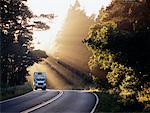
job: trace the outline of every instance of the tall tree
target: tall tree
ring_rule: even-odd
[[[45,51],[44,53],[43,51],[44,55],[41,57],[36,56],[35,57],[33,53],[32,40],[33,40],[32,35],[32,26],[28,24],[29,20],[33,15],[32,14],[29,10],[27,6],[25,5],[26,1],[27,0],[1,0],[1,7],[0,5],[1,13],[1,22],[0,20],[1,26],[1,78],[1,85],[7,85],[14,86],[12,85],[22,84],[26,81],[26,77],[28,74],[27,67],[32,65],[35,61],[36,62],[40,61],[42,57],[44,57],[46,57]]]
[[[91,52],[87,51],[85,46],[82,42],[82,41],[87,35],[89,27],[94,23],[94,21],[92,17],[87,17],[85,11],[81,9],[79,1],[77,0],[74,5],[69,8],[68,13],[65,19],[63,26],[60,31],[57,35],[57,39],[59,39],[56,41],[57,51],[56,55],[61,58],[68,63],[74,66],[75,66],[80,69],[86,71],[88,70],[87,64],[88,58],[89,60],[90,53]]]

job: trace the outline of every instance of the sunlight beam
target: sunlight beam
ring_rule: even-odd
[[[27,4],[29,7],[29,8],[33,14],[38,16],[41,14],[47,14],[54,13],[57,17],[51,22],[47,21],[46,24],[48,24],[50,27],[50,29],[45,31],[34,31],[33,36],[33,41],[35,49],[40,49],[45,51],[48,53],[52,53],[58,48],[56,47],[55,46],[55,42],[57,37],[56,36],[59,31],[60,31],[63,24],[65,18],[67,14],[67,12],[70,6],[74,4],[76,0],[43,0],[28,0],[27,3]],[[81,4],[81,8],[85,10],[86,14],[89,16],[93,14],[98,15],[99,11],[102,6],[106,7],[109,3],[110,5],[111,0],[79,0],[80,4]]]

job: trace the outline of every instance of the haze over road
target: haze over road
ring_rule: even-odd
[[[46,72],[47,86],[48,88],[53,89],[63,89],[61,90],[66,89],[85,89],[86,86],[87,88],[89,84],[90,86],[91,81],[90,83],[88,80],[85,80],[85,75],[87,79],[91,79],[87,75],[80,72],[76,72],[75,68],[71,69],[69,69],[71,68],[66,66],[71,66],[67,64],[62,61],[55,58],[49,56],[49,57],[42,62],[38,64],[36,62],[30,69],[29,67],[30,73],[31,76],[29,77],[32,82],[33,80],[33,73],[37,71],[42,72]],[[62,63],[66,64],[65,65],[65,66],[61,64]],[[88,85],[86,84],[87,82],[88,84]]]
[[[29,112],[29,111],[35,113],[90,113],[93,109],[97,101],[97,99],[95,95],[91,93],[87,92],[71,90],[62,91],[48,90],[45,91],[39,90],[35,91],[33,91],[22,96],[6,101],[0,103],[2,113],[10,113]],[[40,105],[43,103],[47,103],[46,102],[48,103],[42,106],[41,107]],[[52,100],[54,101],[51,101]],[[32,108],[34,109],[31,109]]]

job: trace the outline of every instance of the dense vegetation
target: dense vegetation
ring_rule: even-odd
[[[105,9],[101,9],[100,14],[97,20],[97,23],[91,27],[88,36],[89,38],[85,39],[84,42],[87,46],[92,52],[92,55],[89,62],[89,66],[91,71],[98,67],[99,71],[104,70],[106,73],[105,77],[100,77],[100,75],[94,75],[94,78],[97,83],[98,87],[107,90],[111,90],[120,97],[126,106],[130,106],[130,109],[126,109],[123,111],[135,111],[135,105],[138,101],[138,97],[140,92],[144,90],[146,95],[149,90],[149,86],[150,64],[150,52],[149,54],[150,48],[150,8],[149,10],[150,5],[149,1],[135,1],[131,2],[127,1],[121,1],[115,0],[117,1],[113,1],[111,5]],[[149,95],[148,98],[149,100]]]
[[[38,62],[47,57],[46,53],[43,51],[38,50],[34,51],[34,48],[32,44],[33,36],[32,38],[33,30],[33,25],[29,25],[30,20],[33,16],[26,5],[26,0],[0,0],[1,4],[0,7],[1,11],[1,15],[0,19],[1,19],[0,23],[1,27],[0,26],[1,32],[0,40],[1,46],[1,69],[0,82],[1,80],[0,86],[1,88],[6,87],[24,84],[25,81],[26,83],[26,77],[28,74],[27,67],[31,66],[34,62]]]

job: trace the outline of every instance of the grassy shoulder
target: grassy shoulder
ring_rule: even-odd
[[[108,94],[110,93],[104,92],[95,92],[99,98],[99,102],[96,108],[95,113],[106,112],[117,112],[121,111],[121,104],[117,101],[117,97],[113,95]]]
[[[16,87],[11,87],[1,88],[0,93],[0,101],[12,98],[18,96],[22,95],[31,91],[32,91],[32,87],[30,83],[28,82],[23,85],[15,86]]]
[[[149,108],[148,106],[149,104],[147,100],[146,102],[148,103],[143,102],[135,101],[134,102],[129,100],[126,100],[122,98],[116,94],[112,93],[108,91],[97,91],[93,93],[96,93],[99,98],[99,102],[96,108],[95,113],[99,113],[112,112],[116,113],[117,112],[139,112],[143,113],[145,112],[149,112]]]

